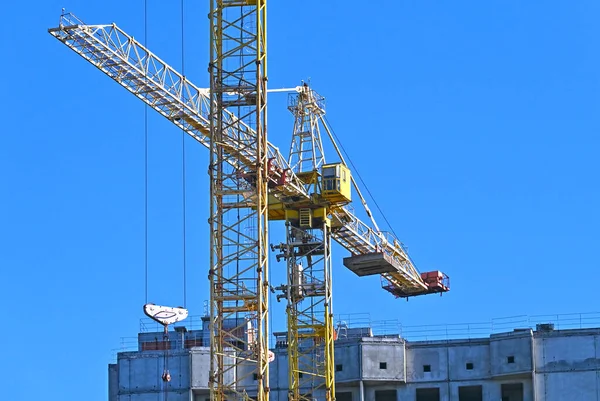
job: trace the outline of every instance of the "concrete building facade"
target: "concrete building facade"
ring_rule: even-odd
[[[406,341],[398,336],[374,336],[369,328],[347,329],[335,344],[336,396],[337,401],[529,401],[600,401],[600,329],[582,329],[554,330],[551,325],[538,325],[537,329],[520,329],[483,338],[436,341]],[[109,401],[162,401],[166,390],[170,401],[204,401],[209,399],[208,390],[209,352],[207,330],[187,330],[180,328],[175,332],[171,332],[168,341],[164,341],[162,332],[138,334],[138,351],[118,353],[116,364],[109,364]],[[271,401],[287,401],[287,347],[283,336],[274,349],[275,358],[270,367]],[[172,378],[166,387],[160,377],[167,364]],[[249,374],[246,390],[251,394],[255,383]],[[319,394],[313,394],[320,401]]]

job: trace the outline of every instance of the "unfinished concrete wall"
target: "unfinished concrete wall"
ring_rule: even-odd
[[[195,390],[208,390],[210,359],[210,347],[195,347],[190,350],[191,366],[191,387]]]
[[[519,331],[494,335],[485,339],[414,342],[405,342],[401,339],[372,337],[340,339],[335,343],[336,385],[337,393],[345,393],[341,401],[359,401],[362,382],[365,401],[388,400],[395,396],[397,401],[416,401],[419,393],[439,394],[439,401],[458,401],[461,387],[481,386],[482,401],[600,401],[600,329],[543,332]],[[164,364],[164,351],[119,353],[117,365],[109,365],[109,401],[162,401],[163,384],[160,378]],[[169,369],[173,378],[169,386],[169,401],[189,401],[190,387],[194,393],[193,401],[205,401],[208,396],[209,347],[196,347],[189,350],[170,350]],[[288,401],[288,377],[287,348],[275,348],[275,359],[270,365],[271,401]],[[239,373],[246,376],[245,385],[251,395],[255,390],[256,382],[249,367]]]
[[[191,361],[190,374],[190,383],[191,389],[200,394],[208,390],[208,386],[210,363],[210,347],[194,347],[187,351],[188,350],[182,352],[189,355],[189,360]],[[225,380],[230,383],[233,382],[235,372],[232,370],[225,374]],[[225,363],[232,363],[230,358],[225,357]]]
[[[533,369],[532,350],[533,335],[531,330],[517,331],[493,335],[490,338],[490,353],[491,375],[495,377],[507,376],[508,375],[512,376],[522,374],[530,375]]]
[[[544,374],[536,374],[536,393],[538,396],[538,400],[549,401],[560,401],[564,400],[575,401],[593,401],[600,400],[600,394],[598,385],[599,377],[598,372],[591,371],[583,372],[567,372]]]
[[[168,392],[169,401],[189,401],[190,381],[190,365],[187,351],[171,352],[168,359],[168,369],[171,375],[171,381],[167,383],[163,382],[161,377],[165,367],[164,351],[147,351],[145,352],[135,352],[119,353],[118,358],[118,394],[117,401],[158,401],[164,397],[164,391]]]
[[[341,340],[335,344],[334,359],[336,367],[335,375],[336,383],[341,383],[354,382],[360,380],[361,376],[360,359],[362,357],[361,352],[361,344],[355,340]]]
[[[408,343],[406,350],[406,381],[412,383],[435,382],[448,381],[449,354],[447,347],[437,342],[422,342],[417,344]]]
[[[279,348],[274,350],[275,356],[275,360],[270,365],[270,384],[272,397],[279,398],[279,391],[285,391],[285,398],[281,399],[287,399],[288,368],[287,355],[287,348]]]
[[[567,400],[580,401],[600,401],[600,336],[597,330],[578,330],[568,332],[560,331],[538,332],[535,336],[534,348],[536,368],[535,379],[535,390],[539,400],[550,401]]]
[[[490,349],[489,340],[474,340],[466,344],[463,341],[462,344],[449,343],[447,348],[448,354],[448,376],[450,381],[474,381],[489,378],[491,374],[490,363]]]
[[[405,347],[404,340],[395,339],[363,338],[361,346],[361,350],[362,380],[377,381],[388,382],[386,381],[401,382],[406,382]]]
[[[523,385],[519,398],[508,398],[509,401],[534,401],[531,377],[531,371],[526,368],[531,366],[531,333],[516,332],[493,339],[459,340],[411,343],[407,344],[407,385],[398,387],[400,399],[417,400],[417,389],[439,389],[440,400],[459,400],[460,387],[481,386],[482,400],[502,400],[502,384],[515,385]],[[499,366],[494,366],[492,358],[498,362]]]
[[[109,364],[108,369],[108,397],[109,401],[118,401],[118,364]]]

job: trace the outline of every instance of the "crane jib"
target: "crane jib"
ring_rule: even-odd
[[[209,148],[210,136],[209,113],[211,102],[208,90],[196,86],[114,24],[102,25],[87,25],[72,14],[62,14],[59,27],[48,29],[49,33],[74,51],[203,145]],[[354,255],[372,255],[373,260],[380,259],[381,266],[371,270],[372,274],[381,274],[384,288],[398,298],[436,292],[449,291],[448,276],[438,271],[419,273],[395,238],[386,238],[380,233],[363,222],[347,209],[332,210],[332,219],[339,224],[331,233],[333,239]],[[268,143],[267,152],[270,165],[269,187],[270,201],[285,209],[286,200],[311,200],[302,180],[294,173],[276,146]],[[251,128],[230,113],[224,131],[222,147],[225,151],[236,155],[237,165],[240,177],[251,183],[257,167],[256,152],[248,145],[255,134]],[[227,127],[235,127],[235,131],[245,133],[241,138],[229,134]],[[359,264],[348,262],[356,274],[360,271]]]

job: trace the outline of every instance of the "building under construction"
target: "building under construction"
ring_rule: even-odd
[[[376,335],[371,327],[355,327],[337,326],[338,338],[335,342],[336,401],[439,401],[444,400],[467,401],[591,401],[600,399],[600,328],[556,329],[553,323],[535,324],[534,329],[526,328],[492,334],[487,337],[422,341],[406,341],[401,336],[392,334]],[[210,401],[208,383],[209,347],[205,346],[210,340],[208,318],[203,318],[204,328],[189,330],[179,325],[165,341],[161,332],[141,332],[137,339],[138,351],[118,353],[116,364],[109,365],[109,401],[141,401],[162,400],[164,396],[173,401]],[[270,365],[270,396],[272,400],[285,401],[289,400],[287,333],[279,333],[276,337],[273,360]],[[250,398],[255,396],[256,378],[249,375],[243,384]],[[167,384],[160,379],[166,363],[173,379]],[[313,393],[314,400],[323,400],[323,393]],[[300,390],[309,394],[314,385]]]
[[[200,330],[168,329],[188,316],[184,308],[145,304],[145,313],[165,329],[154,333],[141,333],[138,352],[119,354],[118,362],[110,368],[110,401],[175,400],[247,401],[380,400],[414,399],[424,401],[445,399],[472,400],[589,400],[592,393],[598,398],[598,331],[521,330],[493,335],[486,339],[436,342],[406,342],[401,336],[376,336],[366,326],[335,330],[332,309],[332,242],[339,244],[346,254],[335,257],[358,276],[379,275],[382,289],[399,299],[450,291],[449,277],[440,271],[419,272],[398,237],[378,225],[325,116],[325,98],[305,83],[289,88],[267,89],[266,0],[209,0],[210,27],[209,88],[199,88],[115,24],[91,25],[64,11],[57,26],[48,32],[189,136],[208,149],[210,184],[210,244],[206,246],[210,294],[209,311]],[[267,94],[272,91],[289,92],[288,109],[295,119],[287,155],[267,139]],[[270,294],[286,304],[286,331],[277,335],[274,348],[269,344]],[[276,261],[286,265],[286,283],[269,283],[269,266]],[[327,139],[334,152],[326,158],[323,144]],[[280,243],[273,241],[269,229],[279,229]],[[578,383],[579,398],[574,398],[573,383]]]

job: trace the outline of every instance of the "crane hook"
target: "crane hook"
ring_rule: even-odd
[[[171,380],[171,376],[169,371],[167,370],[165,370],[162,375],[161,377],[164,383],[165,382],[170,382]]]

